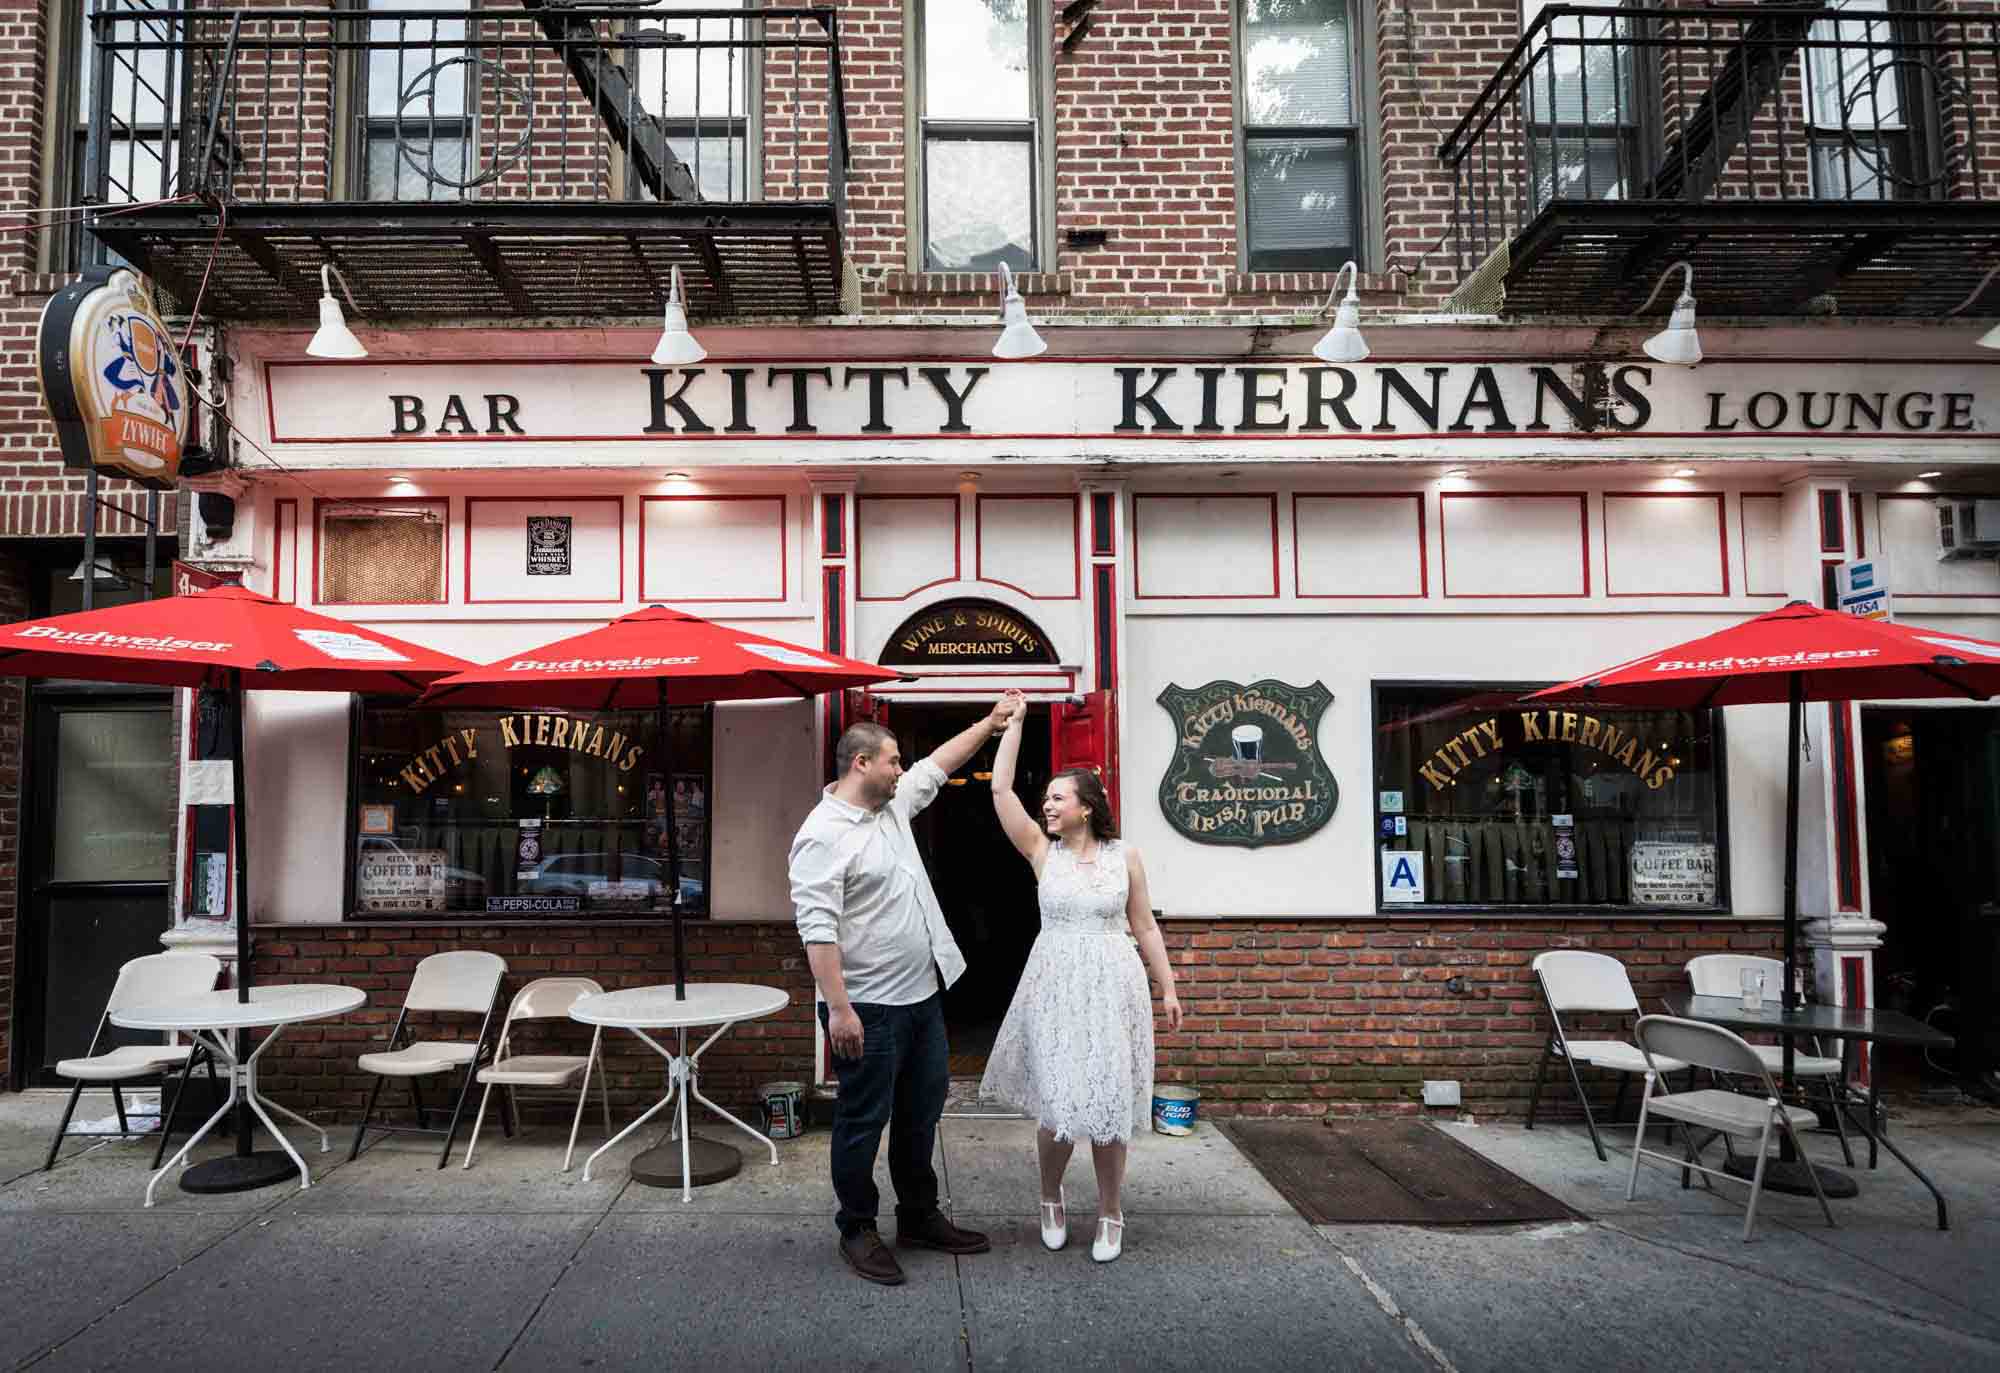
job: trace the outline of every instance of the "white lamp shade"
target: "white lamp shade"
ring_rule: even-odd
[[[1980,337],[1976,342],[1979,347],[1990,349],[2000,349],[2000,325],[1996,325]]]
[[[1692,295],[1684,292],[1677,301],[1666,329],[1646,340],[1642,346],[1645,353],[1657,361],[1668,365],[1692,366],[1700,362],[1703,356],[1695,323],[1695,301]]]
[[[677,301],[671,299],[665,308],[662,335],[652,355],[652,362],[661,365],[691,364],[703,360],[707,355],[706,350],[690,332],[684,307]]]
[[[1345,363],[1363,361],[1369,356],[1370,351],[1358,327],[1358,301],[1351,295],[1337,307],[1334,324],[1312,349],[1314,357],[1329,363]]]
[[[1003,302],[1003,330],[992,351],[994,357],[1004,360],[1015,360],[1039,355],[1047,351],[1047,345],[1029,321],[1022,296],[1011,286],[1011,279]]]
[[[324,294],[320,301],[320,325],[306,349],[308,356],[332,359],[359,359],[367,356],[367,351],[346,324],[342,310],[332,293]]]

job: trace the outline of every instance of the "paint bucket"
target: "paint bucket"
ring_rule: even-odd
[[[1193,1087],[1177,1085],[1163,1085],[1155,1088],[1153,1099],[1153,1127],[1156,1132],[1170,1135],[1185,1136],[1193,1133],[1198,1110],[1199,1092]]]
[[[802,1104],[805,1089],[803,1083],[796,1081],[775,1081],[763,1085],[759,1090],[759,1100],[765,1132],[771,1139],[788,1139],[798,1137],[804,1130],[804,1116]]]

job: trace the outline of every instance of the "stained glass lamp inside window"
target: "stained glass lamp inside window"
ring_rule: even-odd
[[[560,794],[566,790],[566,784],[560,774],[551,766],[543,766],[533,775],[526,789],[530,795],[552,796]]]

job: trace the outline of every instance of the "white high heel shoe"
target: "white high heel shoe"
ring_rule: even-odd
[[[1065,1247],[1068,1238],[1066,1208],[1066,1202],[1059,1188],[1059,1201],[1052,1203],[1043,1200],[1040,1204],[1040,1232],[1042,1244],[1050,1251],[1058,1251]]]
[[[1122,1236],[1124,1225],[1123,1218],[1099,1217],[1097,1236],[1093,1244],[1091,1254],[1094,1261],[1104,1263],[1117,1259],[1122,1252]]]

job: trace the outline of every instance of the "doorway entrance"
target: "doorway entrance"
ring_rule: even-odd
[[[989,783],[997,742],[990,743],[953,777],[932,805],[916,817],[913,829],[949,927],[966,960],[966,972],[943,996],[953,1077],[981,1074],[1040,927],[1035,875],[1002,832],[994,813]],[[907,765],[922,757],[987,714],[991,704],[896,704],[888,717]],[[1031,814],[1036,814],[1050,773],[1051,749],[1050,706],[1030,704],[1014,787]]]
[[[1877,1001],[1931,1021],[1957,1038],[1956,1050],[1904,1057],[1883,1054],[1883,1067],[1906,1085],[1962,1089],[2000,1102],[2000,852],[2000,710],[1989,708],[1925,708],[1865,707],[1862,711],[1871,888],[1875,913],[1886,927],[1876,961]]]
[[[133,957],[161,952],[160,937],[171,925],[169,889],[173,868],[178,771],[170,697],[166,692],[107,693],[103,689],[52,685],[34,691],[22,846],[24,907],[19,949],[22,972],[15,1079],[25,1086],[65,1085],[52,1073],[55,1062],[85,1053],[121,965]]]

